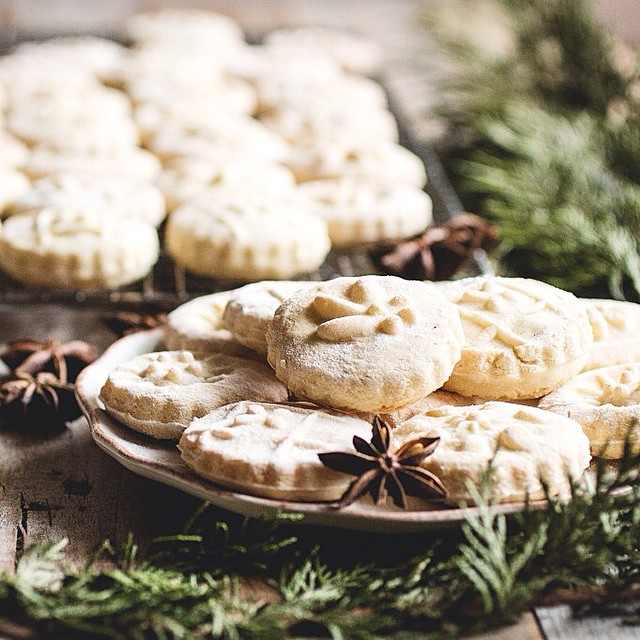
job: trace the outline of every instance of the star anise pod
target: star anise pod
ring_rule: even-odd
[[[141,313],[126,311],[120,311],[104,316],[103,321],[114,333],[120,337],[137,332],[151,329],[162,326],[166,323],[167,317],[166,313],[160,312],[155,314],[147,313]]]
[[[342,509],[369,492],[376,505],[385,500],[386,496],[390,495],[395,505],[404,509],[407,507],[407,495],[441,498],[446,495],[446,491],[440,480],[432,473],[420,466],[420,462],[433,453],[439,443],[439,437],[420,437],[407,442],[394,452],[390,450],[391,440],[390,428],[387,422],[378,416],[373,419],[373,434],[370,443],[358,436],[352,437],[356,453],[342,452],[331,452],[317,454],[324,465],[334,470],[357,476],[340,499],[337,506]]]
[[[74,420],[80,416],[81,412],[74,393],[74,385],[58,378],[53,372],[41,371],[34,375],[25,371],[17,371],[13,377],[3,381],[0,385],[0,415],[9,426],[25,426],[33,430],[44,431],[52,431],[62,428],[66,422]]]
[[[88,364],[94,361],[98,354],[97,349],[88,343],[78,340],[62,343],[55,340],[41,341],[26,339],[10,343],[0,350],[0,359],[12,370],[16,373],[26,373],[34,376],[40,372],[52,372],[64,385],[68,382],[74,382],[79,372]]]
[[[446,222],[429,226],[422,235],[399,243],[390,250],[371,252],[371,258],[381,271],[409,279],[446,280],[468,265],[477,250],[491,250],[498,236],[497,229],[481,217],[468,213],[463,213],[455,216]]]

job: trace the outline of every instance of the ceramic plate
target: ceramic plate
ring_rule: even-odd
[[[264,516],[284,512],[299,514],[301,523],[339,527],[376,532],[415,532],[440,529],[460,525],[467,513],[474,514],[475,508],[463,509],[439,506],[415,499],[406,512],[391,506],[378,506],[362,500],[340,511],[325,503],[290,502],[253,496],[225,489],[195,475],[182,461],[178,450],[174,443],[156,440],[129,429],[108,415],[98,399],[99,391],[111,371],[120,363],[137,355],[163,349],[162,330],[156,329],[151,331],[136,333],[118,340],[97,360],[82,371],[76,383],[77,393],[81,407],[89,422],[94,441],[105,451],[128,469],[140,475],[179,489],[227,510],[253,517]],[[523,509],[524,503],[498,505],[497,510],[503,513],[513,513]],[[534,506],[544,506],[542,500]]]

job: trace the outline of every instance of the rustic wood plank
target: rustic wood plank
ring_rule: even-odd
[[[469,640],[545,640],[541,632],[535,617],[532,613],[524,613],[516,624],[512,625],[490,632],[469,636]]]
[[[553,607],[537,608],[535,612],[537,619],[546,640],[601,640],[605,639],[626,640],[640,640],[640,626],[624,626],[622,616],[608,617],[591,617],[577,618],[573,616],[571,608],[567,605]]]
[[[93,443],[86,421],[82,418],[63,431],[45,437],[4,430],[0,434],[0,570],[12,570],[19,555],[26,546],[48,540],[69,539],[69,557],[77,564],[83,564],[103,539],[108,538],[119,544],[131,530],[139,543],[143,545],[154,536],[177,531],[199,502],[179,492],[139,477],[128,471],[104,453]],[[62,341],[79,338],[95,343],[102,349],[115,337],[101,322],[102,311],[42,304],[30,306],[28,310],[21,306],[0,305],[0,340],[6,342],[26,337],[38,339],[55,338]]]

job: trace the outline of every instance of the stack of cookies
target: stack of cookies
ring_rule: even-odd
[[[403,239],[422,231],[431,222],[431,202],[423,190],[426,170],[418,157],[398,144],[398,128],[380,85],[367,77],[379,71],[382,53],[373,42],[356,34],[321,28],[280,29],[270,33],[262,45],[248,45],[237,22],[214,12],[179,9],[134,15],[123,27],[130,48],[96,38],[62,38],[20,45],[0,62],[0,215],[8,219],[0,236],[0,267],[15,279],[26,284],[74,289],[114,288],[142,278],[159,258],[157,228],[169,214],[164,230],[165,249],[174,262],[195,274],[216,279],[244,281],[287,278],[317,270],[332,248]]]
[[[323,466],[316,454],[329,451],[351,451],[353,436],[370,439],[372,418],[379,414],[391,427],[391,451],[416,438],[439,437],[436,451],[420,464],[443,481],[449,504],[469,503],[489,466],[494,499],[507,502],[544,497],[545,488],[564,497],[590,464],[591,454],[619,458],[626,436],[635,447],[639,436],[632,429],[640,416],[640,353],[619,346],[637,339],[640,306],[623,302],[583,300],[545,283],[522,278],[478,277],[436,284],[383,276],[360,276],[321,282],[265,281],[193,300],[170,313],[163,337],[168,351],[141,355],[113,371],[100,395],[107,411],[128,426],[156,438],[177,438],[183,460],[196,474],[234,490],[285,500],[334,500],[344,492],[352,478]]]

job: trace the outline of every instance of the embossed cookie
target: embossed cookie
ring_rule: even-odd
[[[20,43],[13,51],[19,55],[29,56],[35,59],[53,59],[57,62],[75,68],[80,68],[99,77],[109,77],[122,63],[126,52],[126,48],[112,40],[90,36],[74,36],[70,37],[58,37],[36,42],[32,41]]]
[[[139,45],[162,44],[169,48],[190,45],[194,47],[214,50],[235,45],[243,42],[244,36],[241,28],[232,18],[216,12],[191,8],[180,8],[174,7],[136,14],[127,20],[125,27],[126,32],[131,39]]]
[[[349,176],[373,176],[408,184],[421,189],[426,183],[426,174],[424,166],[419,157],[404,147],[386,142],[368,141],[356,138],[337,140],[317,139],[304,146],[294,147],[283,162],[292,170],[299,182]]]
[[[593,340],[591,326],[584,306],[571,294],[542,282],[524,278],[476,277],[441,284],[437,287],[449,300],[457,305],[462,319],[466,341],[461,356],[444,388],[464,395],[490,399],[521,399],[541,397],[578,373],[586,363]]]
[[[283,197],[292,192],[295,185],[295,179],[290,170],[274,162],[250,159],[240,154],[232,154],[220,159],[191,157],[177,158],[169,162],[166,169],[156,182],[166,197],[168,207],[171,211],[178,206],[205,195],[214,198],[222,191],[241,193],[248,189],[261,193]]]
[[[297,187],[295,196],[313,212],[327,220],[331,240],[335,247],[382,241],[393,241],[416,235],[425,229],[432,220],[432,205],[429,196],[418,188],[380,178],[370,177],[344,177],[342,178],[312,181],[303,183]]]
[[[49,208],[41,210],[36,213],[12,216],[6,220],[0,239],[0,267],[14,279],[25,284],[60,288],[70,290],[118,287],[144,277],[156,262],[159,254],[159,243],[157,231],[152,225],[142,221],[118,216],[104,217],[93,211],[68,211]]]
[[[492,498],[501,503],[544,498],[543,480],[552,494],[566,496],[570,493],[569,477],[577,482],[590,463],[589,442],[578,423],[563,416],[552,416],[548,411],[501,402],[489,402],[477,406],[444,406],[413,417],[392,430],[392,448],[396,449],[406,442],[417,437],[434,436],[440,437],[440,442],[434,453],[422,462],[422,466],[436,475],[447,489],[447,503],[474,503],[467,484],[479,488],[483,474],[491,462],[490,483]]]
[[[178,123],[173,126],[163,128],[148,138],[145,145],[165,162],[173,158],[194,156],[208,158],[224,158],[226,153],[243,153],[262,160],[277,162],[283,160],[291,150],[289,144],[280,136],[252,118],[238,114],[224,118],[219,122],[210,122],[206,127],[201,124],[193,125],[186,123]]]
[[[587,311],[594,335],[594,342],[591,348],[588,361],[583,370],[587,370],[633,362],[640,362],[640,341],[638,337],[640,333],[640,305],[630,302],[602,299],[584,299]]]
[[[108,413],[132,429],[159,439],[178,439],[187,425],[195,418],[203,416],[215,409],[227,404],[250,398],[256,401],[283,402],[287,400],[287,391],[267,366],[252,360],[221,354],[199,357],[188,351],[163,351],[138,356],[118,366],[110,375],[100,391],[100,399]]]
[[[393,411],[381,414],[382,418],[387,421],[390,425],[395,426],[404,422],[417,415],[423,414],[433,409],[449,405],[454,406],[467,406],[477,404],[483,404],[485,400],[480,400],[477,398],[462,396],[459,394],[442,390],[437,390],[418,400]]]
[[[348,476],[331,470],[320,462],[317,454],[326,451],[351,451],[353,435],[369,440],[371,436],[371,425],[364,420],[336,412],[321,410],[303,405],[281,405],[245,401],[220,408],[199,419],[193,421],[184,432],[178,445],[184,462],[199,475],[221,485],[246,493],[282,500],[316,501],[335,500],[345,491],[351,480]]]
[[[625,440],[629,436],[631,447],[637,453],[640,449],[640,363],[633,363],[590,370],[578,375],[539,401],[539,407],[571,418],[580,423],[591,444],[592,454],[606,458],[622,458]]]
[[[31,184],[27,177],[20,172],[10,167],[0,165],[0,216],[4,215],[15,203],[22,196],[29,191]]]
[[[326,53],[335,58],[346,71],[367,75],[371,75],[379,71],[382,60],[382,51],[380,46],[372,39],[362,34],[341,29],[325,27],[298,27],[276,29],[268,34],[264,42],[268,45],[289,47],[294,55],[298,49],[309,49]]]
[[[72,173],[93,176],[109,176],[123,178],[130,180],[153,180],[160,174],[162,166],[158,158],[150,152],[140,148],[122,149],[117,153],[90,155],[74,152],[67,152],[61,153],[45,148],[35,148],[29,155],[20,169],[31,179],[35,179],[56,173]]]
[[[239,280],[286,279],[298,274],[313,271],[321,265],[330,249],[330,240],[325,222],[318,217],[263,198],[257,202],[252,194],[220,202],[209,200],[189,202],[175,210],[168,220],[165,238],[167,250],[176,262],[195,274],[223,279]]]
[[[29,148],[16,138],[4,130],[0,129],[0,166],[19,167],[23,165],[29,156]]]
[[[338,278],[292,295],[277,309],[267,332],[268,360],[281,380],[298,396],[327,406],[364,412],[389,411],[420,399],[439,388],[447,380],[460,356],[463,334],[458,311],[428,283],[403,280],[389,275]]]
[[[229,293],[228,301],[222,317],[223,323],[232,333],[239,342],[260,354],[267,355],[267,350],[266,332],[275,312],[282,302],[297,291],[315,286],[318,282],[308,281],[262,281],[244,286]]]
[[[117,215],[142,220],[154,226],[159,226],[166,216],[165,200],[159,189],[150,182],[116,179],[108,176],[100,177],[80,174],[60,173],[37,180],[31,186],[11,207],[8,213],[13,214],[32,212],[49,207],[71,211],[92,210],[103,216]]]
[[[249,351],[234,338],[232,333],[224,327],[223,316],[226,305],[232,292],[224,291],[208,295],[201,296],[179,306],[168,314],[167,321],[164,328],[164,342],[169,350],[186,350],[207,354],[218,353],[247,356]]]
[[[274,107],[260,115],[260,121],[266,126],[280,135],[293,145],[309,145],[315,140],[347,135],[364,139],[374,139],[394,143],[398,142],[399,133],[397,123],[392,113],[383,108],[359,109],[344,109],[345,105],[340,100],[333,103],[328,99],[321,99],[319,102],[315,100],[307,105],[283,105]]]

